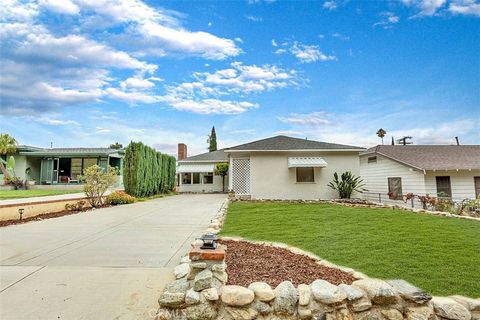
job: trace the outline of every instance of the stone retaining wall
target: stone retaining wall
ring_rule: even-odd
[[[361,278],[350,285],[344,284],[337,286],[320,279],[308,284],[301,284],[296,287],[289,281],[284,281],[274,288],[263,282],[255,282],[246,287],[234,285],[226,285],[228,277],[224,260],[226,247],[220,245],[215,251],[201,249],[195,242],[193,248],[175,269],[176,280],[166,286],[159,299],[160,308],[157,316],[157,320],[288,320],[301,319],[324,320],[399,320],[403,319],[414,320],[480,320],[480,299],[473,299],[460,296],[442,297],[432,297],[427,293],[403,280],[385,281],[368,277],[351,269],[349,271]],[[211,222],[208,232],[218,232],[225,218],[228,203],[225,203]],[[299,254],[309,254],[297,249]],[[293,252],[297,251],[288,247]]]
[[[349,285],[343,284],[336,286],[324,280],[317,280],[310,284],[301,284],[296,287],[289,281],[284,281],[274,288],[263,282],[255,282],[246,287],[225,284],[227,280],[226,266],[223,260],[226,249],[221,246],[214,252],[200,249],[197,245],[175,270],[176,280],[167,286],[159,298],[160,309],[158,315],[158,320],[212,320],[216,319],[229,320],[242,320],[253,319],[268,320],[279,319],[369,320],[399,320],[403,319],[416,320],[439,320],[443,319],[462,320],[480,320],[480,300],[458,296],[433,298],[427,293],[402,280],[385,281],[371,278],[358,280]]]

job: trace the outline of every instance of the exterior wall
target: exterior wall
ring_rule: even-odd
[[[480,177],[480,170],[476,170],[468,171],[469,170],[455,171],[450,170],[448,171],[427,171],[425,179],[426,189],[426,193],[437,196],[436,180],[436,176],[450,176],[451,187],[452,191],[452,199],[460,201],[464,199],[475,199],[475,194],[474,177]]]
[[[284,152],[259,152],[250,154],[251,185],[250,187],[252,199],[302,199],[306,200],[323,199],[329,199],[338,197],[337,193],[326,185],[332,180],[334,172],[342,173],[346,171],[351,171],[354,175],[359,175],[359,159],[358,152],[298,152],[294,153]],[[327,168],[314,168],[315,182],[311,183],[296,183],[296,169],[287,167],[288,157],[322,157],[328,164]]]
[[[389,191],[388,188],[388,177],[400,177],[402,180],[402,194],[411,193],[409,192],[420,195],[425,195],[425,180],[424,173],[387,158],[377,154],[377,163],[368,163],[368,156],[360,156],[360,175],[364,182],[368,193],[380,193],[385,196]]]
[[[222,177],[214,175],[213,178],[213,184],[182,184],[181,177],[177,187],[177,191],[181,193],[183,192],[188,193],[208,193],[223,192]],[[229,178],[228,174],[225,178],[225,192],[229,191],[228,190],[229,182]],[[204,165],[209,163],[202,162],[198,165]],[[187,165],[192,166],[192,162]],[[179,168],[181,165],[179,163]]]
[[[25,170],[27,167],[27,160],[26,156],[24,156],[16,154],[17,155],[13,155],[15,160],[15,164],[14,169],[15,173],[21,180],[25,180]],[[4,178],[3,174],[0,171],[0,181],[3,185]],[[7,156],[7,162],[10,157],[10,155]]]

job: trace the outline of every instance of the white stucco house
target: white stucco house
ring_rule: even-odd
[[[217,163],[228,162],[228,158],[223,149],[217,151],[205,153],[189,157],[187,157],[187,146],[181,142],[178,146],[177,177],[177,191],[183,193],[207,193],[224,192],[223,187],[222,177],[214,175],[214,168]],[[228,174],[225,178],[225,191],[228,191]]]
[[[234,191],[236,195],[249,197],[253,199],[301,199],[308,200],[337,198],[338,194],[326,185],[333,179],[334,172],[342,173],[350,170],[354,175],[359,175],[359,153],[365,149],[359,147],[281,136],[276,136],[224,149],[228,155],[230,172],[229,189]]]
[[[394,197],[411,193],[418,195],[424,195],[428,194],[432,196],[444,195],[458,201],[480,197],[480,145],[409,145],[403,146],[379,145],[360,153],[360,174],[364,181],[369,193],[380,193],[384,195],[391,193]]]
[[[186,157],[186,145],[179,144],[179,158],[177,170],[179,181],[177,185],[179,192],[219,192],[223,189],[221,177],[213,176],[213,183],[211,173],[216,163],[223,162],[229,162],[229,173],[225,180],[228,185],[225,190],[235,191],[235,195],[253,199],[325,199],[334,198],[338,196],[334,190],[330,189],[327,185],[333,178],[333,172],[343,173],[350,170],[354,175],[359,175],[359,153],[365,149],[358,147],[294,138],[285,136],[276,136],[271,138],[263,139],[213,152],[206,153],[191,157]]]

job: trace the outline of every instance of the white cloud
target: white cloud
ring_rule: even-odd
[[[381,21],[378,22],[373,25],[375,27],[380,26],[378,27],[383,27],[384,29],[388,29],[392,28],[392,26],[400,21],[400,19],[398,16],[391,12],[383,12],[379,15],[382,17]]]
[[[439,9],[443,7],[445,5],[446,1],[447,0],[402,0],[403,3],[408,6],[412,6],[418,9],[420,11],[413,17],[431,16],[435,15]]]
[[[244,17],[248,20],[255,22],[259,22],[263,21],[263,18],[258,16],[248,15],[247,15]]]
[[[293,46],[290,48],[290,52],[302,63],[310,63],[320,61],[327,61],[336,60],[336,57],[332,55],[327,55],[320,51],[319,47],[315,45],[305,45],[298,42],[294,42]]]
[[[107,96],[114,99],[124,101],[130,104],[140,104],[138,103],[150,104],[161,101],[160,97],[147,93],[149,92],[135,90],[131,91],[122,90],[117,88],[108,88],[104,91]]]
[[[162,79],[156,77],[152,77],[147,79],[143,79],[143,78],[139,76],[134,76],[136,77],[131,77],[121,82],[120,85],[123,89],[149,89],[155,86],[155,83],[152,81],[162,81]]]
[[[231,96],[236,95],[246,96],[255,93],[259,93],[275,89],[298,85],[298,77],[296,71],[292,70],[287,71],[276,66],[268,65],[259,66],[253,65],[244,65],[238,62],[230,64],[230,68],[218,70],[214,72],[193,73],[195,81],[182,83],[176,86],[171,86],[167,89],[167,93],[162,99],[165,103],[178,110],[204,114],[236,114],[241,113],[253,108],[257,108],[258,104],[247,101],[238,101]]]
[[[301,114],[293,113],[286,116],[280,116],[276,118],[282,122],[294,125],[307,126],[315,126],[313,127],[324,125],[329,125],[330,121],[326,112],[314,112],[306,114]]]
[[[350,38],[350,37],[337,32],[334,33],[333,32],[331,36],[338,39],[345,41],[349,40]]]
[[[17,57],[27,59],[36,60],[37,63],[41,61],[54,62],[57,64],[74,65],[83,65],[132,69],[139,69],[151,72],[155,71],[156,67],[155,65],[148,64],[132,57],[128,54],[124,52],[115,50],[97,42],[78,35],[70,35],[63,37],[55,37],[48,33],[41,33],[37,34],[28,34],[22,43],[12,51]]]
[[[336,2],[332,0],[333,1],[325,1],[323,4],[323,8],[330,10],[335,10],[337,8],[337,4]]]
[[[278,45],[276,41],[274,40],[276,39],[272,39],[271,42],[271,43],[273,47],[277,47]]]
[[[477,2],[473,0],[457,0],[459,1],[454,1],[450,4],[448,9],[451,13],[456,14],[469,15],[480,16],[480,3]]]
[[[167,54],[173,54],[199,56],[209,59],[220,60],[240,54],[242,50],[236,46],[234,40],[218,37],[209,33],[201,31],[192,32],[182,27],[179,18],[183,15],[177,12],[158,9],[153,8],[138,0],[75,0],[81,7],[95,12],[96,16],[92,17],[91,25],[107,23],[100,18],[108,19],[113,24],[121,24],[126,25],[125,33],[117,37],[120,43],[127,42],[137,47],[139,51],[151,55],[163,56]]]
[[[0,21],[4,22],[8,21],[25,22],[31,21],[34,17],[38,15],[39,12],[37,4],[32,2],[28,3],[24,3],[13,0],[2,0],[0,3]]]
[[[79,7],[74,3],[70,0],[40,0],[39,4],[47,9],[57,13],[64,14],[68,14],[75,15],[79,13],[80,11]]]
[[[70,126],[74,125],[75,126],[79,126],[80,124],[76,121],[72,120],[56,119],[48,117],[32,117],[31,120],[47,125],[56,126]]]

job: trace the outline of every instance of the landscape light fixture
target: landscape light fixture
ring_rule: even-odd
[[[19,208],[18,211],[20,216],[20,220],[22,220],[22,216],[24,212],[24,208]]]
[[[211,250],[215,250],[217,248],[217,244],[216,242],[218,239],[216,235],[212,233],[207,233],[198,238],[198,239],[202,240],[203,244],[200,248],[203,249]]]

